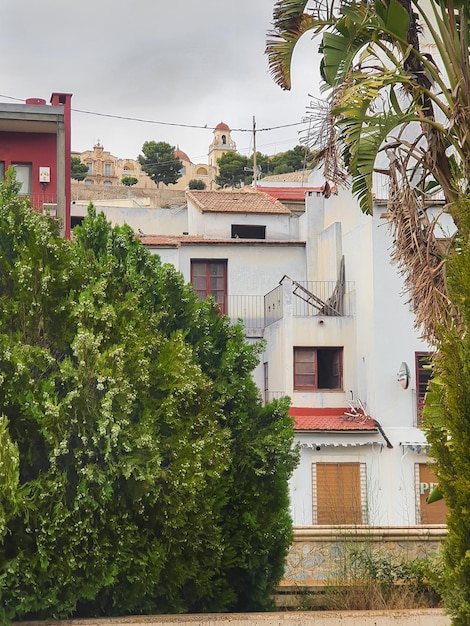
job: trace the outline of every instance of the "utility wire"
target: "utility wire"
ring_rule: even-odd
[[[201,129],[215,130],[216,127],[209,127],[206,125],[195,125],[171,122],[166,122],[133,117],[108,114],[72,108],[71,110],[75,112],[98,116],[129,121],[135,121],[145,123],[186,128]],[[257,132],[277,130],[278,129],[296,126],[305,124],[305,122],[301,121],[299,122],[257,129]],[[230,132],[246,132],[253,133],[253,128],[230,128]]]
[[[103,113],[79,109],[72,108],[71,111],[78,113],[128,121],[133,121],[150,124],[197,129],[204,129],[215,130],[216,127],[208,127],[208,125],[196,125],[172,122],[166,122],[141,118]],[[271,131],[286,128],[297,126],[305,124],[305,121],[298,122],[273,126],[264,128],[257,128],[257,132]],[[230,128],[230,131],[237,132],[253,132],[253,128]],[[0,98],[4,98],[21,102],[25,102],[24,99],[17,98],[0,94]]]

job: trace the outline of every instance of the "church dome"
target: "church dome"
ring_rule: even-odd
[[[220,122],[215,128],[215,130],[221,130],[228,131],[230,130],[229,126],[225,123],[224,122]]]
[[[188,155],[178,147],[175,151],[175,155],[179,160],[184,161],[191,163],[191,161]]]

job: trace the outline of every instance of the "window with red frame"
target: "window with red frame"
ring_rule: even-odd
[[[342,370],[343,348],[339,347],[294,347],[294,388],[300,390],[309,390],[342,389]]]
[[[205,300],[211,294],[219,305],[221,313],[227,313],[227,260],[191,260],[191,281],[193,288],[201,300]]]

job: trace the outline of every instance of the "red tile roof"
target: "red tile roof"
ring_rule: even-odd
[[[293,187],[269,186],[257,185],[257,190],[260,192],[266,193],[276,200],[285,201],[296,201],[300,202],[305,201],[305,192],[316,192],[320,194],[322,193],[323,189],[322,187],[303,187],[297,186]]]
[[[240,213],[244,213],[281,214],[290,215],[291,211],[280,202],[267,194],[258,192],[253,191],[187,191],[186,195],[189,200],[198,207],[201,212]]]
[[[375,420],[371,417],[358,412],[357,416],[352,417],[345,413],[352,413],[352,411],[343,407],[338,408],[290,407],[289,414],[295,418],[294,430],[299,431],[378,431]]]
[[[200,235],[139,235],[139,238],[144,245],[148,246],[171,247],[179,248],[182,245],[188,244],[201,245],[236,245],[241,246],[245,245],[272,246],[305,246],[305,241],[293,240],[277,240],[255,239],[233,238],[211,238]]]

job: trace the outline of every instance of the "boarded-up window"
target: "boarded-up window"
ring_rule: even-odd
[[[365,464],[357,463],[315,463],[313,467],[313,493],[314,497],[313,516],[313,523],[321,525],[361,524],[367,523],[366,472]]]
[[[434,524],[446,524],[446,514],[447,510],[444,500],[439,500],[430,504],[425,501],[429,495],[438,484],[436,476],[433,469],[429,464],[420,463],[415,465],[416,495],[417,510],[416,513],[416,520],[417,524],[431,525]]]

